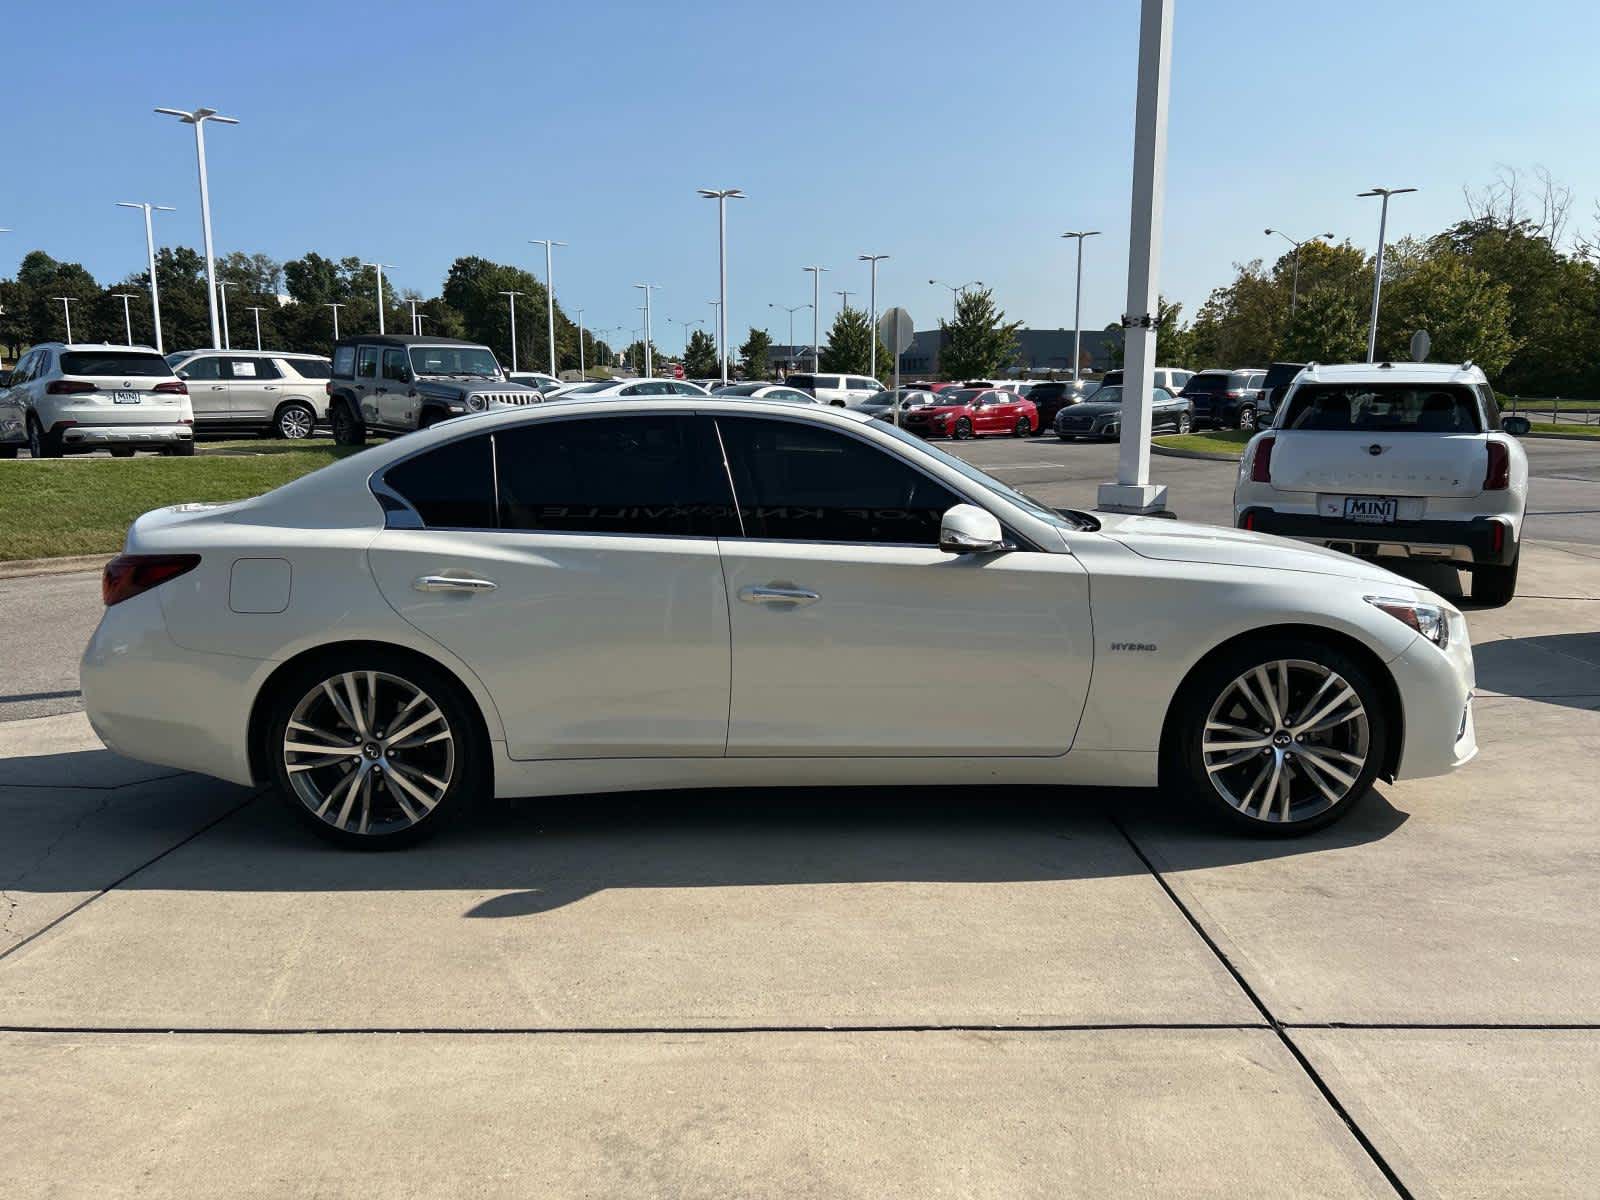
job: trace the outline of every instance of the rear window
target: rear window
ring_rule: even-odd
[[[1053,400],[1059,398],[1065,394],[1068,385],[1061,382],[1048,382],[1034,385],[1028,393],[1029,398],[1036,401],[1045,400]]]
[[[1101,383],[1106,386],[1119,385],[1123,383],[1123,370],[1112,370],[1105,373],[1102,378]]]
[[[803,389],[815,386],[815,380],[813,376],[809,375],[790,375],[785,380],[785,385],[793,387]]]
[[[327,379],[331,377],[330,365],[324,361],[316,359],[302,359],[293,358],[285,360],[292,369],[302,378],[313,379]]]
[[[1282,387],[1291,381],[1304,368],[1304,364],[1274,364],[1267,370],[1263,387],[1273,388]]]
[[[354,375],[355,351],[354,346],[340,346],[335,349],[333,358],[332,375],[342,378],[350,378]]]
[[[60,355],[62,374],[85,376],[147,376],[172,377],[172,369],[163,357],[151,351],[67,351]]]
[[[1420,386],[1400,384],[1361,384],[1345,385],[1313,384],[1299,387],[1292,396],[1277,428],[1316,431],[1371,432],[1473,433],[1482,431],[1477,397],[1470,388],[1457,386]]]
[[[1192,394],[1206,392],[1220,392],[1228,390],[1230,383],[1230,376],[1221,374],[1214,375],[1206,374],[1200,374],[1193,377],[1184,385],[1183,392],[1187,394]]]

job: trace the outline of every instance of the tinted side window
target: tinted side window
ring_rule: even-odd
[[[785,383],[790,386],[800,389],[811,388],[815,386],[815,380],[813,376],[809,375],[792,374],[786,378]]]
[[[385,475],[386,484],[415,507],[427,527],[490,529],[496,527],[490,436],[481,435],[451,442],[391,467]]]
[[[355,357],[355,348],[351,346],[340,346],[335,349],[332,364],[332,375],[342,378],[349,378],[353,376]]]
[[[214,356],[194,358],[180,368],[184,379],[198,381],[215,381],[223,379],[222,365],[225,360]]]
[[[960,500],[950,491],[896,457],[857,438],[828,429],[779,420],[719,417],[718,423],[732,472],[747,537],[822,542],[937,545],[942,514]]]
[[[1496,396],[1492,387],[1487,384],[1478,385],[1478,390],[1483,400],[1486,429],[1495,430],[1500,429],[1501,415]]]
[[[238,380],[273,379],[281,378],[281,373],[274,362],[266,358],[236,358],[231,360],[232,378]]]
[[[737,536],[738,528],[725,473],[711,443],[715,436],[707,419],[674,415],[645,415],[538,422],[496,434],[501,525],[508,529],[643,535]]]
[[[330,368],[328,363],[317,359],[290,359],[285,360],[293,371],[302,378],[324,380],[330,378]]]
[[[386,349],[383,354],[382,365],[382,377],[386,380],[402,382],[408,381],[409,373],[405,351],[398,349]]]
[[[377,378],[379,355],[378,347],[361,346],[357,364],[357,377],[364,379],[373,379]]]

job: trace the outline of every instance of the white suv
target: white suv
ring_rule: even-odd
[[[1470,364],[1386,363],[1306,367],[1291,384],[1270,427],[1254,437],[1244,451],[1234,497],[1235,522],[1241,528],[1299,538],[1368,558],[1398,557],[1447,561],[1472,572],[1472,599],[1495,607],[1509,602],[1515,591],[1528,479],[1527,457],[1514,435],[1504,432],[1494,394],[1483,372]]]
[[[296,353],[223,350],[201,350],[170,353],[166,359],[189,389],[197,433],[269,433],[282,439],[310,438],[318,424],[327,421],[327,383],[331,375],[329,358]]]
[[[875,399],[886,388],[877,380],[869,377],[828,373],[802,373],[788,375],[784,380],[784,385],[806,392],[822,403],[840,407],[854,407],[862,402]]]
[[[118,457],[130,456],[138,449],[158,449],[167,454],[193,455],[193,414],[186,384],[177,378],[165,360],[152,348],[120,345],[47,343],[33,347],[19,362],[0,393],[0,409],[14,414],[14,420],[0,420],[0,428],[19,426],[34,458],[58,458],[64,454],[105,448]],[[18,447],[14,438],[0,447],[0,455],[14,458]]]

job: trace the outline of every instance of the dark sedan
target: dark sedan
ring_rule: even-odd
[[[1122,387],[1113,385],[1100,388],[1089,400],[1062,408],[1057,414],[1054,425],[1055,433],[1063,440],[1072,440],[1079,437],[1106,440],[1120,439],[1122,412]],[[1153,391],[1152,433],[1174,432],[1189,433],[1192,421],[1189,401],[1173,394],[1165,388],[1155,387]]]

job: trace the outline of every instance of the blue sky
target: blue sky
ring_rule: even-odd
[[[557,297],[594,327],[638,324],[636,281],[654,281],[657,342],[679,345],[678,318],[711,320],[716,287],[715,204],[695,196],[697,186],[742,186],[751,198],[730,205],[730,331],[756,324],[787,340],[787,316],[766,306],[810,301],[806,263],[822,263],[824,330],[846,288],[865,302],[865,251],[892,255],[879,269],[879,307],[901,303],[927,328],[950,302],[927,278],[988,281],[1008,314],[1038,327],[1071,325],[1072,251],[1062,229],[1101,228],[1086,252],[1084,326],[1100,327],[1124,309],[1137,0],[998,0],[992,3],[762,5],[721,0],[678,7],[599,0],[571,5],[280,0],[264,5],[80,0],[40,54],[21,52],[14,23],[4,79],[12,149],[0,211],[0,274],[34,246],[85,265],[105,282],[142,267],[140,219],[114,201],[148,199],[180,208],[159,218],[159,239],[199,246],[192,134],[152,107],[209,105],[244,122],[208,135],[217,246],[294,257],[309,249],[392,261],[395,284],[435,293],[452,258],[469,253],[544,269],[531,237],[558,237]],[[1392,206],[1391,235],[1432,232],[1462,214],[1461,186],[1487,181],[1497,164],[1544,165],[1574,188],[1576,220],[1592,228],[1600,165],[1591,145],[1600,81],[1592,66],[1593,9],[1578,0],[1527,0],[1513,7],[1458,0],[1325,4],[1177,0],[1162,288],[1190,313],[1237,261],[1277,253],[1263,227],[1375,241],[1377,208],[1354,194],[1374,184],[1422,188]],[[796,340],[809,340],[809,314],[799,313]]]

